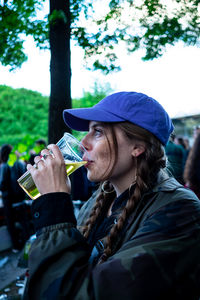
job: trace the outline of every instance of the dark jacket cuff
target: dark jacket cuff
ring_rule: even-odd
[[[61,192],[59,193],[49,193],[41,196],[32,203],[31,211],[33,219],[35,230],[37,231],[44,227],[61,223],[72,223],[76,225],[76,219],[74,215],[74,211],[73,204],[70,198],[70,195],[66,193]]]

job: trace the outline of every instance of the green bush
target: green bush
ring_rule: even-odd
[[[5,143],[9,143],[13,145],[17,144],[28,134],[33,140],[38,138],[38,137],[42,138],[47,139],[48,125],[48,105],[49,101],[48,97],[43,97],[40,93],[29,90],[23,89],[14,89],[10,87],[4,85],[0,85],[0,145]]]
[[[13,153],[16,150],[21,153],[23,146],[26,150],[22,152],[28,152],[34,145],[35,140],[41,138],[47,141],[48,131],[48,118],[49,98],[37,92],[21,88],[17,90],[5,85],[0,85],[0,146],[3,144],[8,143],[13,146]],[[98,102],[108,94],[110,90],[109,86],[103,88],[95,84],[93,93],[85,92],[82,98],[72,99],[72,108],[90,107]],[[73,134],[79,139],[81,139],[85,133],[81,132],[73,131]],[[13,163],[15,155],[13,154],[12,161]],[[27,159],[27,156],[22,158]]]

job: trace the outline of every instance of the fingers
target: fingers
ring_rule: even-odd
[[[48,156],[53,156],[49,153],[50,154],[42,154],[42,152],[40,156],[41,160],[45,161],[46,160]]]
[[[51,152],[52,156],[54,156],[62,160],[63,158],[63,156],[58,146],[54,144],[49,144],[47,148],[48,148],[50,154]]]
[[[31,168],[32,168],[34,167],[30,164],[27,164],[27,169],[29,172]]]
[[[61,152],[57,145],[53,144],[49,144],[51,145],[48,145],[47,149],[43,149],[40,156],[36,156],[34,159],[34,163],[35,162],[34,166],[28,164],[27,166],[27,170],[30,170],[32,166],[35,169],[40,169],[45,166],[45,162],[46,163],[48,164],[52,159],[56,158],[62,160],[63,160],[63,157]]]
[[[70,193],[71,189],[70,185],[70,181],[67,177],[66,169],[63,156],[59,149],[57,145],[50,144],[47,149],[43,149],[40,156],[36,156],[34,160],[35,164],[34,166],[28,165],[27,168],[31,174],[32,177],[41,195],[46,193],[55,192],[65,192]]]

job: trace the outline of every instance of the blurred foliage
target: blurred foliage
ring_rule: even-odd
[[[19,89],[14,89],[5,85],[0,85],[0,145],[9,143],[13,146],[12,152],[10,156],[10,165],[17,159],[19,152],[23,160],[29,160],[29,152],[32,148],[36,153],[40,152],[39,146],[35,145],[35,141],[39,139],[43,139],[47,142],[48,122],[48,110],[49,98],[37,92],[29,90],[23,88]],[[95,84],[93,88],[93,92],[84,92],[83,97],[71,100],[73,108],[85,107],[89,107],[94,105],[111,92],[109,85],[101,87]],[[84,133],[74,131],[73,134],[79,139],[81,139]]]
[[[86,68],[91,69],[99,69],[107,74],[112,71],[116,71],[120,70],[120,56],[121,52],[117,46],[121,41],[127,49],[127,51],[131,53],[139,49],[144,49],[143,60],[150,60],[162,56],[166,49],[167,45],[175,45],[178,41],[182,41],[186,45],[200,46],[200,4],[199,0],[170,0],[166,1],[160,0],[147,0],[143,1],[137,0],[109,0],[104,3],[103,9],[98,15],[98,8],[92,12],[92,17],[85,23],[86,27],[72,27],[72,34],[77,41],[79,46],[83,47],[85,50]],[[94,1],[94,8],[96,2]]]
[[[16,0],[14,1],[1,1],[0,6],[0,34],[1,38],[0,53],[0,62],[5,66],[9,65],[11,71],[18,67],[21,67],[22,63],[27,60],[27,55],[25,54],[23,44],[25,40],[26,36],[31,35],[35,41],[37,46],[44,49],[48,47],[48,32],[47,19],[38,20],[38,17],[36,17],[37,12],[43,8],[43,4],[45,0],[38,1],[34,0]]]
[[[178,41],[182,41],[185,45],[195,45],[199,46],[200,26],[199,0],[170,0],[166,1],[160,0],[147,0],[143,1],[137,0],[109,0],[104,2],[103,10],[98,8],[102,6],[99,0],[70,0],[70,37],[77,42],[77,44],[85,50],[86,67],[89,69],[99,69],[106,73],[120,69],[120,62],[118,58],[120,54],[116,51],[118,43],[121,41],[126,45],[128,51],[132,52],[140,48],[145,49],[144,60],[150,60],[161,56],[164,52],[167,45],[175,45]],[[32,36],[38,47],[43,48],[49,47],[48,39],[49,37],[49,22],[55,23],[61,20],[66,23],[64,12],[60,10],[54,10],[51,15],[39,19],[37,13],[43,6],[47,0],[13,0],[9,1],[1,1],[0,8],[0,33],[1,37],[0,60],[3,65],[10,65],[11,70],[20,66],[27,58],[23,48],[23,44],[26,36]],[[57,0],[53,0],[51,4],[55,4]]]
[[[112,90],[109,84],[101,85],[101,87],[98,83],[94,83],[94,85],[92,88],[92,92],[88,92],[84,91],[83,93],[83,97],[76,99],[76,98],[72,100],[72,106],[73,108],[90,107],[96,104],[110,93],[112,92]]]
[[[25,135],[19,143],[17,143],[13,144],[13,147],[11,152],[9,156],[8,164],[11,166],[13,166],[16,160],[20,159],[24,161],[28,162],[30,157],[30,151],[33,150],[37,153],[41,152],[40,151],[36,151],[35,146],[35,137],[31,137],[30,135]]]
[[[14,145],[19,143],[28,135],[31,139],[35,139],[42,138],[47,139],[48,121],[48,106],[49,98],[43,96],[37,92],[21,88],[22,89],[14,89],[10,87],[4,85],[0,85],[0,144],[7,143]],[[27,139],[28,142],[28,136]]]

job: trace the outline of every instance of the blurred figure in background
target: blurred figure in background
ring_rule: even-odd
[[[17,179],[23,175],[26,171],[26,164],[21,158],[20,160],[21,154],[17,151],[15,151],[15,152],[17,159],[14,163],[12,167],[10,167],[11,174],[10,176],[12,192],[13,198],[13,202],[16,203],[22,202],[22,201],[26,199],[26,194],[19,185],[17,181]]]
[[[2,197],[4,213],[5,218],[8,231],[10,235],[14,251],[19,250],[23,247],[26,241],[29,237],[29,222],[26,211],[26,205],[22,202],[25,198],[25,194],[19,186],[16,180],[23,174],[26,169],[26,165],[21,161],[17,160],[11,168],[8,164],[9,155],[12,150],[12,146],[8,144],[3,144],[0,150],[0,156],[2,162],[0,168],[0,189],[2,192]],[[20,224],[20,228],[18,230],[16,226],[16,221]]]
[[[12,146],[8,144],[4,144],[1,148],[0,153],[1,160],[2,162],[0,168],[0,189],[2,192],[2,198],[5,218],[8,231],[10,235],[13,247],[13,249],[17,249],[16,250],[20,248],[17,237],[17,232],[15,227],[14,212],[12,206],[12,198],[10,174],[10,168],[8,164],[9,155],[12,150]]]
[[[196,195],[200,198],[200,134],[199,132],[190,151],[187,159],[184,171],[184,176],[185,186],[189,187],[190,189],[194,191]]]
[[[19,185],[17,181],[26,171],[26,163],[22,160],[20,158],[20,153],[15,152],[16,156],[17,154],[17,159],[12,167],[10,167],[10,175],[12,195],[12,204],[14,211],[15,217],[15,221],[17,221],[19,226],[18,231],[18,243],[20,244],[20,248],[22,248],[25,243],[31,235],[31,231],[30,216],[28,216],[28,207],[25,200],[28,198],[26,194],[22,188]]]
[[[196,138],[200,132],[200,125],[196,125],[195,127],[194,125],[193,132],[193,136],[195,140]]]
[[[183,137],[179,136],[175,136],[174,142],[178,145],[180,145],[184,150],[185,148],[185,146]]]
[[[182,136],[177,136],[179,137],[175,137],[175,142],[177,145],[181,147],[183,154],[183,169],[184,169],[187,157],[187,153],[185,144],[184,139]]]
[[[182,184],[183,184],[183,175],[185,159],[185,154],[181,146],[176,144],[175,145],[174,139],[175,141],[175,134],[172,133],[166,146],[165,147],[165,151],[167,158],[167,165],[168,169],[173,176],[174,176],[174,178]]]
[[[188,155],[191,148],[190,146],[190,142],[188,138],[184,138],[183,141],[185,146],[186,156],[186,161],[188,156]]]
[[[35,141],[35,147],[30,151],[30,155],[29,162],[30,164],[34,165],[34,158],[38,155],[40,155],[40,152],[44,149],[46,148],[47,144],[45,140],[43,139],[39,139]]]

